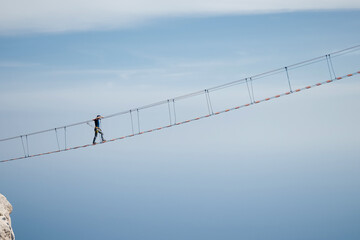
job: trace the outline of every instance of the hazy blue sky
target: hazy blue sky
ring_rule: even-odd
[[[360,147],[359,132],[360,77],[356,77],[259,105],[162,131],[90,148],[7,163],[0,166],[0,190],[14,206],[13,225],[17,239],[287,239],[360,239]],[[45,1],[35,1],[31,4],[0,3],[0,109],[0,139],[90,119],[98,114],[106,115],[221,84],[360,44],[360,14],[358,1],[327,1],[316,3],[309,1],[274,1],[271,5],[265,1],[224,2],[186,1],[177,4],[159,0],[150,5],[140,0],[120,6],[109,0],[100,5],[97,1],[89,5],[81,1],[55,1],[52,6]],[[327,80],[326,61],[292,73],[295,86]],[[334,68],[339,75],[360,71],[360,56],[358,51],[334,60]],[[286,91],[285,75],[255,84],[255,96],[279,93]],[[129,129],[121,118],[103,121],[104,137],[114,137],[123,128]],[[76,144],[78,138],[91,143],[93,130],[86,126],[69,136],[69,144]],[[32,139],[31,152],[56,143],[52,134]],[[22,153],[21,145],[0,143],[0,158]],[[231,91],[212,95],[214,108],[226,106]],[[207,113],[206,105],[199,109],[195,99],[183,105]],[[149,118],[157,112],[144,112]]]

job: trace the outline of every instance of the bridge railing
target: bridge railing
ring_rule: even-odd
[[[270,71],[205,89],[185,95],[112,114],[105,117],[102,121],[102,126],[106,139],[112,139],[121,136],[127,136],[162,127],[172,126],[184,121],[207,115],[211,115],[222,110],[245,104],[254,104],[256,101],[287,92],[292,92],[300,88],[325,80],[334,79],[339,76],[356,71],[360,68],[360,45],[298,63],[276,69]],[[78,146],[82,146],[91,143],[94,133],[92,120],[85,121],[36,132],[25,134],[18,136],[0,139],[0,159],[24,158],[43,153],[61,151]]]

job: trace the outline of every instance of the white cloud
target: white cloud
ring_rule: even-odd
[[[113,0],[95,0],[91,1],[79,0],[34,0],[30,1],[24,0],[16,0],[12,1],[4,0],[0,0],[0,33],[5,34],[31,32],[50,32],[79,31],[95,29],[106,29],[130,27],[137,24],[143,23],[151,19],[172,16],[239,14],[292,11],[307,10],[350,9],[360,8],[360,2],[356,0],[320,0],[316,1],[310,0],[275,0],[271,1],[263,0],[225,0],[221,1],[215,0],[185,0],[181,1],[165,0],[154,0],[150,1],[144,0],[121,1]]]

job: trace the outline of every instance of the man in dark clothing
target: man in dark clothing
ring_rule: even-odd
[[[105,140],[103,136],[103,133],[100,127],[101,119],[102,118],[104,118],[100,115],[96,115],[98,116],[94,119],[93,118],[95,125],[94,131],[95,133],[93,141],[93,144],[96,144],[96,141],[95,143],[97,136],[97,134],[100,133],[102,140],[102,142],[105,142]]]

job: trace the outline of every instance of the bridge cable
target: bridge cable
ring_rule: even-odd
[[[67,147],[67,136],[66,125],[64,128],[64,141],[65,139],[64,149],[68,148]]]
[[[129,113],[130,113],[131,123],[132,130],[132,134],[134,134],[134,127],[133,123],[132,110],[130,110]]]
[[[25,149],[25,148],[23,140],[23,136],[21,136],[21,140],[24,153],[25,157],[27,156]]]
[[[252,102],[253,104],[253,101],[250,90],[248,80],[248,78],[245,78],[246,83],[249,96],[251,104]]]
[[[306,65],[313,64],[317,62],[323,61],[326,56],[320,56],[315,58],[314,58],[297,63],[287,66],[288,70],[306,66]],[[356,45],[339,51],[333,52],[326,55],[330,55],[334,58],[357,51],[360,49],[360,45]],[[235,81],[227,83],[206,89],[210,91],[217,90],[227,87],[230,87],[238,84],[245,83],[245,79],[240,79]],[[250,79],[254,80],[266,77],[272,75],[276,74],[283,70],[283,68],[279,68],[252,76]],[[203,91],[199,91],[184,95],[174,98],[174,100],[178,100],[195,96],[203,94]],[[147,105],[138,108],[139,110],[148,108],[166,103],[166,100],[161,101]],[[124,111],[116,113],[103,117],[108,118],[120,115],[127,114],[129,111]],[[92,122],[92,120],[88,120],[86,121],[80,122],[67,125],[65,126],[70,127]],[[52,131],[53,129],[41,130],[43,131],[34,132],[26,134],[28,136],[42,133]],[[20,138],[20,136],[14,136],[16,137],[11,137],[3,139],[0,139],[0,142],[9,140],[17,138]],[[332,64],[331,57],[330,59],[330,67]],[[333,73],[335,73],[332,66]],[[62,126],[57,128],[66,127]],[[253,94],[253,99],[255,99],[254,96]]]
[[[172,124],[171,109],[170,108],[170,101],[168,98],[167,102],[169,115],[169,120],[171,126]]]
[[[58,148],[60,152],[60,146],[58,137],[57,128],[55,128],[55,130],[57,142]]]
[[[139,113],[139,109],[137,109],[137,113],[138,127],[138,131],[140,134],[140,120]]]
[[[285,67],[285,69],[287,77],[289,87],[291,94],[293,92],[292,89],[291,85],[288,71],[288,67]]]
[[[175,103],[175,99],[172,99],[173,103],[174,117],[174,123],[175,125],[177,121],[176,116],[176,112]]]
[[[26,135],[26,139],[27,151],[27,156],[28,158],[30,154],[29,149],[28,139],[28,135]]]
[[[210,114],[203,116],[198,117],[175,124],[148,130],[143,132],[138,132],[140,133],[120,137],[109,140],[105,142],[99,143],[97,144],[103,144],[109,142],[120,140],[155,131],[163,129],[177,125],[179,125],[206,118],[216,115],[239,109],[250,106],[251,103],[246,104],[235,107],[217,112],[211,115]],[[336,81],[351,77],[355,75],[360,74],[360,71],[354,73],[346,75],[322,82],[321,82],[298,89],[292,92],[287,92],[270,97],[260,100],[253,102],[256,104],[274,99],[296,93],[316,87],[331,83]],[[85,144],[87,145],[73,147],[65,149],[58,151],[59,150],[43,153],[29,155],[29,151],[27,156],[23,157],[19,157],[5,160],[0,160],[0,163],[12,161],[22,159],[29,157],[34,157],[51,154],[66,151],[89,147],[95,145],[91,144]],[[27,141],[27,134],[26,136],[25,135]],[[27,143],[28,145],[28,140]]]
[[[336,78],[336,76],[333,65],[332,61],[331,54],[328,54],[329,58],[330,65],[333,73],[334,74],[334,78]]]

